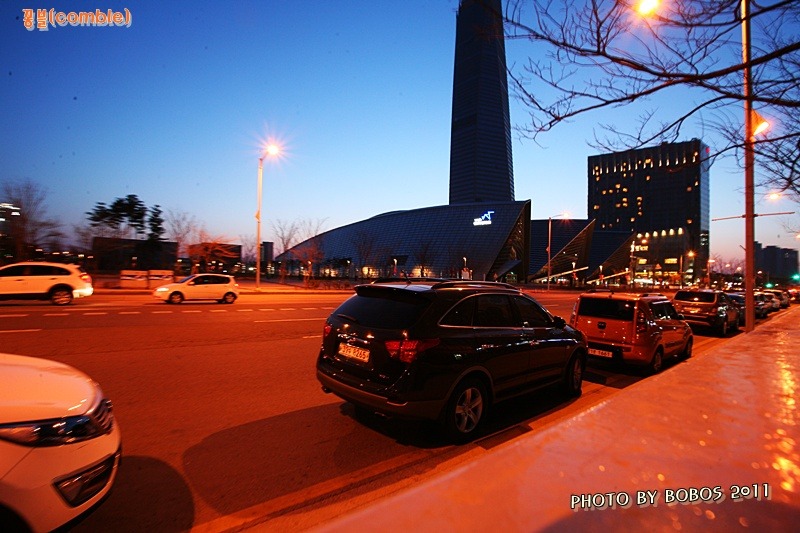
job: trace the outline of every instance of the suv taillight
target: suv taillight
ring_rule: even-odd
[[[647,330],[647,322],[644,312],[638,309],[636,317],[636,333],[645,333]]]
[[[441,343],[439,339],[427,339],[419,340],[405,339],[403,340],[397,340],[385,341],[385,345],[390,357],[394,358],[406,363],[410,363],[414,361],[420,353]]]
[[[324,326],[323,331],[323,338],[327,337],[331,332],[332,330],[332,326],[330,323],[326,323]]]
[[[80,275],[80,279],[86,283],[89,284],[91,284],[92,280],[91,276],[88,274],[84,273]]]

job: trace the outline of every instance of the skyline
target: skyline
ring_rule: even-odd
[[[451,105],[457,0],[394,2],[355,1],[334,5],[318,2],[237,2],[232,10],[214,2],[175,2],[170,9],[120,2],[57,1],[47,5],[58,10],[128,9],[132,17],[131,27],[65,27],[27,31],[23,25],[22,6],[2,3],[0,46],[5,81],[0,86],[5,141],[0,149],[0,181],[29,179],[47,189],[47,214],[68,226],[87,223],[85,214],[97,204],[135,193],[146,205],[191,214],[213,235],[226,237],[229,243],[255,237],[257,169],[261,146],[268,140],[280,143],[285,153],[279,161],[264,160],[262,239],[275,242],[272,223],[302,219],[323,220],[326,231],[388,212],[448,204]],[[609,120],[608,114],[594,113],[560,126],[534,143],[512,132],[516,200],[532,199],[532,218],[543,219],[567,212],[570,218],[587,219],[587,158],[598,153],[587,145],[599,124]],[[735,217],[744,212],[743,174],[732,161],[720,160],[711,167],[711,218]],[[744,220],[711,222],[711,253],[729,261],[743,256]],[[798,249],[798,241],[782,225],[788,217],[757,217],[755,239],[763,244]],[[512,70],[535,51],[532,44],[506,41],[507,63]],[[767,191],[758,190],[756,213],[795,211],[792,201],[766,201]],[[512,126],[525,124],[526,112],[512,94],[510,103]],[[688,136],[705,140],[702,125],[686,129]],[[633,110],[612,118],[622,122],[637,115]]]

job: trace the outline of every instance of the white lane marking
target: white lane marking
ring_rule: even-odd
[[[86,312],[82,314],[85,316],[93,316],[106,315],[109,313],[105,312]]]
[[[139,311],[122,311],[118,313],[121,315],[137,315],[142,313]]]
[[[11,314],[7,315],[0,315],[0,318],[9,318],[22,317],[26,317],[30,315],[28,314]]]
[[[22,329],[18,330],[0,330],[0,333],[18,333],[31,332],[35,332],[42,331],[42,329]]]
[[[67,313],[46,313],[42,316],[69,316],[69,314]]]

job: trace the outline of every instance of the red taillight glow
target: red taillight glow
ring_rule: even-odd
[[[323,337],[326,337],[331,333],[332,329],[332,328],[331,324],[327,323],[324,325],[323,332]]]
[[[414,361],[420,353],[433,347],[440,343],[440,339],[432,339],[416,340],[406,339],[404,340],[399,340],[385,341],[385,345],[390,357],[394,358],[406,363],[410,363]]]
[[[643,333],[647,331],[647,324],[645,316],[642,311],[637,311],[636,328],[636,333]]]

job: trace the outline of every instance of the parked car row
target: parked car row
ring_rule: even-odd
[[[552,315],[534,299],[513,286],[502,283],[408,278],[380,280],[372,284],[356,286],[355,294],[333,311],[324,324],[322,344],[317,358],[316,375],[325,393],[333,393],[354,405],[357,412],[373,412],[394,417],[438,421],[449,437],[457,442],[475,438],[489,413],[504,400],[559,382],[568,396],[580,395],[585,366],[589,360],[604,360],[643,367],[651,373],[659,372],[667,360],[692,357],[695,329],[726,336],[743,324],[744,311],[738,295],[710,289],[681,289],[671,299],[659,293],[618,293],[602,289],[582,293],[575,303],[568,325],[563,318]],[[764,301],[773,294],[763,292]]]
[[[792,301],[796,301],[791,296],[789,292],[776,289],[766,289],[754,292],[754,314],[757,319],[761,319],[766,318],[769,314],[782,309],[788,308]],[[726,295],[735,302],[739,307],[741,316],[740,324],[744,326],[746,309],[745,302],[745,295],[741,292],[730,292]]]

